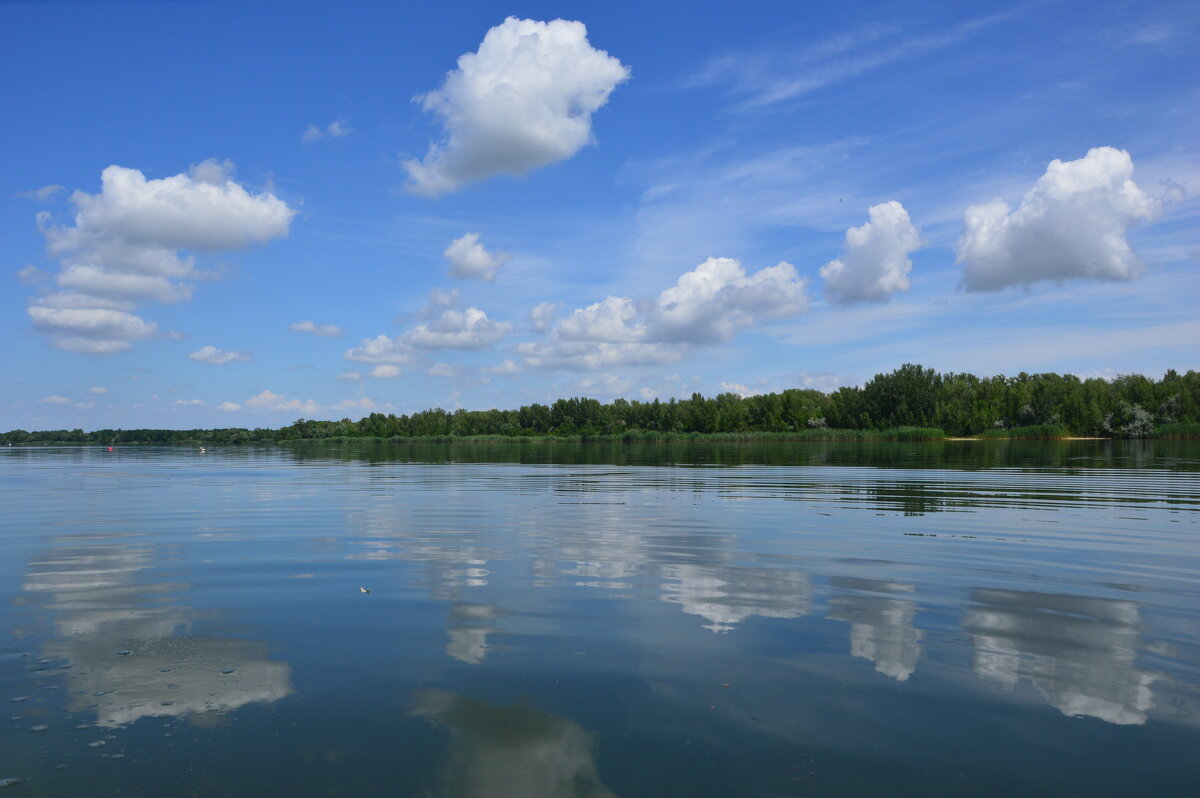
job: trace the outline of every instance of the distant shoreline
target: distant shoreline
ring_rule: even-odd
[[[882,430],[849,430],[833,429],[775,433],[750,432],[740,433],[659,433],[652,431],[630,431],[620,434],[584,435],[501,435],[351,436],[275,439],[266,438],[223,441],[204,436],[165,440],[129,440],[110,443],[84,440],[30,440],[6,445],[15,447],[76,446],[114,447],[173,446],[250,446],[324,443],[480,445],[493,444],[555,444],[606,443],[629,444],[663,443],[862,443],[1089,441],[1131,440],[1127,438],[1046,434],[1042,429],[1028,433],[1018,428],[977,436],[948,436],[940,430],[928,428],[894,428]],[[1195,430],[1187,429],[1181,434],[1174,430],[1146,438],[1154,440],[1200,439]]]
[[[560,398],[548,405],[534,403],[517,408],[476,410],[433,408],[408,414],[373,412],[357,421],[300,419],[280,428],[104,429],[86,432],[81,429],[0,432],[0,445],[32,443],[199,443],[217,445],[305,440],[515,440],[559,438],[565,440],[808,440],[1084,440],[1158,438],[1200,438],[1200,372],[1166,372],[1158,382],[1139,375],[1125,375],[1109,380],[1048,373],[990,377],[938,372],[915,364],[905,364],[889,374],[878,374],[861,387],[845,386],[829,393],[809,388],[788,388],[777,393],[704,395],[648,401],[617,398],[606,404],[589,397]]]

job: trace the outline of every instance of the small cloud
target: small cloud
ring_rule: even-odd
[[[751,388],[743,384],[721,381],[720,386],[723,392],[734,393],[744,398],[758,395],[762,392]]]
[[[36,266],[30,264],[18,270],[17,273],[18,278],[22,283],[29,284],[33,284],[39,282],[48,278],[49,276]]]
[[[85,402],[79,402],[75,404],[75,407],[79,409],[93,409],[97,404],[93,401],[87,401]]]
[[[491,320],[482,309],[469,307],[464,310],[448,309],[428,323],[419,325],[401,336],[399,341],[413,349],[486,349],[502,338],[513,328],[509,323]]]
[[[214,365],[222,365],[230,363],[244,363],[249,362],[253,359],[251,353],[247,351],[224,351],[211,346],[206,346],[188,355],[189,359],[199,362]]]
[[[108,393],[108,389],[104,386],[93,386],[88,389],[89,393],[96,395],[105,395]]]
[[[617,375],[610,373],[582,379],[577,383],[577,389],[588,394],[597,394],[605,396],[616,396],[628,392],[632,385],[630,381]]]
[[[347,371],[338,375],[336,379],[345,382],[362,382],[364,378],[360,372],[354,371]]]
[[[531,327],[536,332],[544,332],[550,328],[562,304],[561,302],[542,302],[535,306],[531,311],[529,315]]]
[[[66,191],[66,187],[55,184],[51,184],[40,188],[20,193],[18,196],[42,202],[49,201],[59,194]]]
[[[241,409],[241,405],[233,402],[225,401],[218,406],[219,410],[226,412],[233,412]]]
[[[244,404],[246,408],[256,410],[265,410],[283,412],[299,412],[310,415],[320,413],[321,407],[313,400],[288,399],[283,395],[264,389],[262,392],[246,400]]]
[[[347,350],[343,355],[344,359],[357,362],[373,364],[383,363],[400,364],[411,363],[415,356],[411,347],[398,338],[394,339],[382,334],[372,339],[365,339],[357,346]]]
[[[347,399],[330,406],[330,409],[335,411],[352,410],[373,410],[378,407],[377,403],[367,397],[363,397],[358,399]]]
[[[247,400],[245,403],[246,407],[254,409],[267,409],[272,407],[283,401],[284,397],[265,388],[263,391]]]
[[[343,334],[343,329],[336,325],[330,324],[317,325],[312,320],[304,320],[306,321],[295,322],[289,325],[290,330],[310,333],[318,336],[327,337],[335,337]]]
[[[327,125],[323,128],[311,124],[307,127],[302,136],[302,141],[309,143],[329,138],[341,138],[350,135],[353,131],[351,127],[343,120],[335,120]]]
[[[522,367],[515,361],[511,359],[506,359],[499,365],[481,368],[481,371],[488,374],[499,375],[510,375],[520,373],[523,371]]]
[[[39,403],[45,404],[62,405],[71,404],[71,400],[60,395],[51,395],[39,400]]]
[[[459,369],[451,364],[441,362],[437,362],[426,372],[431,376],[436,376],[449,378],[453,378],[459,374]]]
[[[921,232],[912,224],[908,214],[899,201],[890,201],[871,206],[868,211],[870,221],[846,231],[843,255],[820,268],[820,275],[825,281],[825,292],[833,302],[844,304],[865,301],[886,301],[896,292],[909,290],[912,265],[909,255],[922,246]]]
[[[177,399],[174,403],[175,405],[186,406],[199,406],[205,404],[203,400],[197,399]]]
[[[398,366],[390,364],[382,364],[374,367],[370,373],[370,377],[378,379],[394,379],[398,378],[402,375],[402,371]]]
[[[450,276],[457,279],[476,279],[490,282],[494,281],[498,269],[512,257],[507,253],[490,253],[479,241],[480,233],[467,233],[450,244],[443,254],[449,264]]]

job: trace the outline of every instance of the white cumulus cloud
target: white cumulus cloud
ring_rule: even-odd
[[[398,338],[392,338],[382,334],[373,338],[364,340],[357,346],[349,349],[343,354],[346,360],[371,364],[405,364],[410,363],[416,358],[412,348]]]
[[[480,233],[468,233],[454,241],[443,253],[449,264],[449,274],[456,279],[474,279],[488,281],[494,281],[498,269],[512,257],[507,253],[490,253],[479,241]]]
[[[742,384],[723,381],[719,384],[723,392],[734,393],[744,398],[758,395],[762,392]]]
[[[289,399],[283,395],[264,389],[263,391],[248,399],[243,403],[247,409],[280,412],[300,412],[312,415],[320,412],[321,408],[313,399],[303,400],[295,398]]]
[[[542,332],[550,328],[562,303],[554,302],[542,302],[535,306],[531,311],[529,315],[530,325],[535,332]]]
[[[739,328],[750,327],[761,321],[788,317],[807,311],[806,281],[790,263],[783,262],[746,276],[738,260],[727,258],[709,258],[693,270],[682,274],[675,286],[662,292],[653,311],[655,334],[660,340],[696,343],[721,342],[730,340]]]
[[[188,358],[201,363],[213,365],[222,365],[230,363],[243,363],[250,362],[253,358],[250,352],[244,351],[224,351],[210,345],[207,345],[189,354]]]
[[[451,308],[444,311],[432,321],[419,325],[401,336],[401,342],[414,349],[467,349],[476,350],[488,348],[506,335],[513,327],[508,323],[491,320],[483,310],[472,306],[462,310]]]
[[[649,332],[644,315],[630,298],[609,296],[605,300],[576,310],[557,326],[558,335],[565,340],[607,342],[611,343],[634,342],[645,340]]]
[[[861,301],[885,301],[898,291],[907,291],[911,285],[909,277],[912,266],[909,254],[923,246],[920,233],[899,201],[890,201],[871,206],[868,211],[869,219],[864,225],[849,228],[845,235],[844,251],[840,257],[824,265],[820,270],[827,296],[834,302],[845,304]]]
[[[103,386],[93,386],[88,389],[89,393],[96,395],[104,395],[108,393],[107,387]]]
[[[684,359],[695,345],[727,342],[741,329],[752,327],[765,321],[797,315],[807,310],[806,282],[787,261],[747,275],[737,259],[710,258],[682,275],[656,298],[637,301],[631,298],[610,296],[600,302],[578,309],[549,329],[543,341],[524,343],[516,347],[526,366],[600,369],[631,365],[659,365]]]
[[[289,329],[293,331],[307,332],[318,336],[327,337],[336,337],[341,335],[344,331],[339,326],[331,324],[316,324],[310,320],[296,322],[289,324]]]
[[[71,404],[71,400],[69,398],[58,395],[50,395],[38,401],[43,404],[51,404],[64,405]]]
[[[1072,161],[1053,160],[1014,211],[1002,198],[966,209],[964,231],[957,247],[957,261],[963,265],[963,286],[969,291],[991,291],[1048,280],[1060,283],[1068,279],[1129,280],[1141,275],[1144,265],[1125,237],[1128,227],[1155,218],[1162,205],[1132,182],[1133,162],[1128,152],[1106,146],[1090,149],[1085,157]]]
[[[127,312],[105,308],[52,307],[45,304],[36,304],[28,307],[27,312],[35,328],[52,336],[57,347],[69,351],[97,354],[109,354],[129,348],[132,342],[160,336],[158,326]]]
[[[99,194],[76,191],[69,198],[76,209],[72,224],[56,225],[48,213],[38,214],[38,222],[47,243],[47,253],[61,265],[55,279],[58,288],[32,301],[27,310],[36,328],[51,335],[54,346],[74,351],[108,353],[128,348],[131,341],[158,335],[157,326],[131,313],[142,302],[172,303],[190,299],[193,287],[186,280],[199,276],[193,252],[212,253],[236,250],[286,235],[295,211],[270,193],[252,194],[231,178],[232,163],[212,160],[193,165],[188,172],[160,179],[147,179],[140,171],[115,165],[103,169]]]
[[[534,169],[569,158],[592,140],[591,115],[606,103],[612,90],[629,76],[629,70],[619,60],[590,45],[584,23],[559,19],[547,22],[511,17],[488,31],[477,51],[459,56],[457,68],[447,74],[441,87],[418,98],[424,110],[439,117],[447,133],[444,141],[432,144],[424,159],[404,162],[410,192],[433,197],[453,191],[465,183],[499,174],[522,175]]]

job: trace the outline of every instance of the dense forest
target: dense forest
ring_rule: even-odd
[[[1051,373],[985,377],[940,372],[907,363],[889,374],[879,374],[860,387],[842,387],[830,393],[800,388],[746,397],[726,392],[710,398],[694,393],[689,399],[644,401],[617,399],[607,405],[587,397],[559,399],[550,405],[532,404],[512,410],[448,411],[438,408],[406,415],[374,413],[359,420],[324,421],[300,419],[280,429],[106,430],[12,431],[0,434],[0,444],[55,443],[153,443],[205,442],[219,444],[338,438],[421,438],[483,436],[614,436],[634,439],[688,434],[823,437],[938,437],[951,436],[1030,437],[1100,436],[1109,437],[1200,437],[1200,372],[1168,372],[1158,381],[1139,375],[1087,379]]]

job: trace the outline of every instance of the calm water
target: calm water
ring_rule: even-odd
[[[1200,794],[1200,444],[1086,442],[1053,443],[363,446],[210,450],[17,447],[0,449],[0,705],[0,779],[17,777],[12,796],[739,796],[1111,796]]]

